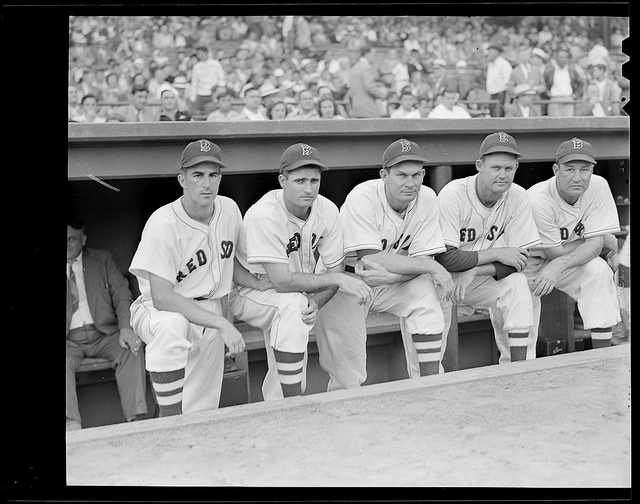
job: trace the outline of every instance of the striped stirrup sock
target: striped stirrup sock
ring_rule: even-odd
[[[420,370],[420,376],[434,375],[439,373],[439,364],[442,341],[442,332],[435,334],[412,334],[411,337],[417,352],[418,359]]]
[[[276,362],[278,374],[284,397],[298,396],[302,395],[302,378],[304,353],[295,353],[279,351],[274,349],[274,355]]]
[[[159,416],[163,417],[182,414],[182,396],[185,377],[185,368],[179,370],[164,372],[149,372],[159,409]]]
[[[611,346],[612,332],[612,328],[610,327],[608,328],[595,328],[591,329],[592,348],[598,348],[607,347]]]
[[[528,331],[523,333],[521,332],[508,332],[508,338],[510,350],[510,358],[511,362],[521,361],[526,360],[527,353]]]

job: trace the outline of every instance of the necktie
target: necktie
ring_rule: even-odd
[[[143,122],[143,111],[141,110],[139,110],[137,114],[138,123],[139,122]]]
[[[69,319],[78,308],[79,302],[79,295],[75,275],[73,268],[73,262],[70,263],[70,269],[67,286],[67,312]]]

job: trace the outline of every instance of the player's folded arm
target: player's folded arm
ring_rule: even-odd
[[[473,268],[478,265],[478,255],[477,251],[464,251],[450,245],[446,245],[446,251],[436,255],[434,259],[450,272],[459,272],[466,271]]]

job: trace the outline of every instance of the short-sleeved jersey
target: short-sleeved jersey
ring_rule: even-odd
[[[538,249],[552,248],[577,240],[610,233],[615,233],[620,230],[619,219],[615,203],[606,179],[597,175],[592,175],[589,186],[574,205],[567,204],[558,193],[556,182],[556,177],[537,183],[528,189],[528,193],[536,223],[541,239]],[[534,252],[532,255],[543,256]]]
[[[271,190],[247,210],[242,224],[237,257],[239,262],[253,274],[267,274],[260,263],[277,263],[288,264],[290,271],[314,274],[319,257],[327,268],[338,266],[344,259],[343,241],[339,218],[339,211],[336,205],[324,196],[319,195],[311,208],[309,217],[305,220],[301,220],[290,213],[285,206],[282,189]]]
[[[494,248],[500,239],[499,246],[529,248],[537,245],[540,241],[530,203],[525,189],[514,183],[500,197],[493,207],[489,208],[482,204],[477,195],[475,187],[477,174],[469,177],[452,180],[444,186],[438,195],[440,222],[445,244],[463,251],[476,251]]]
[[[151,300],[149,278],[149,272],[171,282],[174,286],[174,291],[190,299],[201,297],[216,299],[225,296],[232,288],[234,261],[242,217],[236,202],[227,197],[217,196],[214,203],[214,214],[208,224],[192,219],[185,211],[180,199],[157,209],[148,219],[142,233],[142,237],[129,269],[138,278],[140,290],[144,300]]]
[[[410,203],[402,216],[389,205],[382,179],[376,179],[357,184],[347,196],[340,210],[340,215],[344,236],[347,264],[354,265],[357,259],[356,251],[369,249],[408,256],[433,255],[446,251],[438,220],[438,209],[436,195],[432,188],[422,185],[416,198]]]

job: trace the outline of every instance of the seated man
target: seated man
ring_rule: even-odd
[[[132,297],[127,281],[119,270],[111,254],[107,251],[84,247],[87,239],[84,222],[71,217],[68,221],[67,250],[67,312],[66,359],[67,363],[66,378],[66,430],[82,429],[78,405],[75,374],[84,357],[101,358],[109,360],[114,368],[124,414],[127,421],[139,420],[147,413],[146,396],[146,379],[141,341],[135,336],[130,325],[130,308]]]
[[[446,249],[438,221],[438,208],[435,192],[423,184],[425,160],[417,143],[404,139],[399,139],[389,145],[383,154],[380,178],[360,183],[349,194],[339,212],[344,236],[346,259],[346,271],[366,280],[372,287],[372,301],[360,307],[353,296],[339,292],[319,315],[316,331],[321,366],[330,376],[328,390],[359,387],[366,380],[366,318],[369,311],[392,313],[400,318],[408,374],[410,378],[438,374],[442,335],[445,321],[439,298],[448,298],[453,289],[452,277],[432,256]]]
[[[343,273],[344,248],[338,208],[329,200],[318,194],[321,171],[328,168],[321,163],[318,151],[308,144],[298,143],[287,148],[281,158],[279,180],[282,189],[269,191],[245,213],[237,253],[238,262],[259,279],[267,278],[274,287],[263,291],[238,285],[229,294],[230,307],[235,316],[263,330],[268,362],[268,371],[263,383],[263,396],[265,400],[301,395],[305,391],[307,349],[309,332],[315,323],[319,311],[339,289],[348,292],[360,303],[368,302],[371,290],[363,281]],[[327,272],[318,273],[320,260]]]

